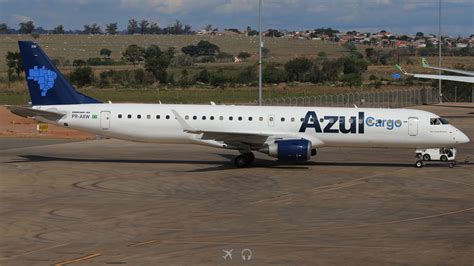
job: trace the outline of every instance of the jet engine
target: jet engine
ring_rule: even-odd
[[[316,149],[312,149],[312,145],[311,142],[305,139],[291,139],[287,140],[278,140],[264,148],[260,151],[269,155],[277,158],[282,161],[304,161],[309,160],[312,155],[316,155]]]

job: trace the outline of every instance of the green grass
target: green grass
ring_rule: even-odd
[[[115,36],[103,35],[92,36],[86,35],[43,35],[36,40],[51,58],[57,58],[61,57],[71,61],[75,59],[86,59],[92,57],[99,57],[99,51],[103,48],[108,48],[112,50],[112,58],[117,60],[121,58],[121,53],[131,44],[135,44],[146,47],[152,44],[158,45],[162,48],[174,47],[178,52],[183,47],[191,44],[195,44],[201,40],[207,40],[218,45],[222,51],[235,55],[243,51],[249,52],[253,56],[248,60],[253,62],[257,59],[258,51],[258,38],[254,37],[240,36],[169,35],[120,35]],[[344,53],[344,49],[339,45],[332,43],[326,43],[322,41],[287,39],[275,38],[265,38],[265,46],[270,49],[270,55],[267,60],[271,61],[286,62],[288,59],[299,56],[312,57],[317,57],[318,52],[325,51],[329,57],[339,57]],[[17,40],[34,40],[30,35],[0,35],[0,58],[5,58],[5,54],[9,51],[18,51]],[[0,64],[0,71],[6,71],[6,64]]]

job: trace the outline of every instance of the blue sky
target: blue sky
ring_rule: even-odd
[[[249,25],[256,29],[258,22],[258,0],[0,0],[0,23],[7,23],[10,27],[17,28],[19,22],[32,19],[36,26],[41,26],[48,29],[60,24],[64,25],[66,29],[83,29],[83,25],[95,22],[103,25],[112,22],[118,22],[120,30],[126,28],[127,22],[131,17],[157,22],[161,27],[172,23],[176,19],[180,19],[183,23],[192,25],[194,30],[199,29],[210,23],[221,29],[231,27],[244,28]],[[343,30],[353,29],[373,32],[384,29],[398,33],[415,33],[419,31],[427,33],[438,33],[438,0],[329,0],[325,1],[311,0],[264,0],[264,28],[272,28],[293,30],[300,29],[309,29],[321,27],[331,27]],[[474,33],[474,0],[443,0],[443,32],[452,36],[461,35],[469,35]]]

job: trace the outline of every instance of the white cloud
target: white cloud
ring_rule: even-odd
[[[23,22],[32,21],[32,19],[30,17],[22,15],[16,14],[12,14],[10,18],[11,21],[16,24]]]
[[[206,0],[201,1],[189,0],[121,0],[121,6],[127,8],[148,9],[152,9],[159,12],[168,13],[183,13],[188,12],[192,10],[198,6],[204,6],[208,5],[212,1]]]
[[[215,11],[219,13],[234,13],[238,12],[256,10],[258,7],[258,1],[252,0],[231,0],[229,1],[225,1],[227,2],[220,5],[218,5],[215,9]]]

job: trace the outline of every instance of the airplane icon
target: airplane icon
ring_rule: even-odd
[[[229,257],[231,261],[232,259],[232,255],[233,249],[229,249],[231,250],[222,250],[225,254],[225,255],[221,257],[225,260],[227,260],[228,256]]]

